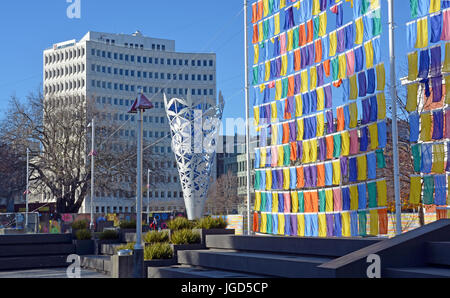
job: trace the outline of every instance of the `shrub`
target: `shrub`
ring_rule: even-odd
[[[118,232],[113,230],[106,230],[99,234],[99,239],[102,240],[113,240],[118,239]]]
[[[88,221],[86,220],[76,220],[78,221],[74,221],[71,226],[72,228],[72,229],[76,230],[87,229],[88,227]]]
[[[171,235],[171,242],[174,244],[191,244],[200,243],[201,241],[201,237],[199,233],[189,229],[181,229],[183,230],[178,230],[173,232]]]
[[[121,245],[116,247],[115,250],[116,255],[119,252],[117,251],[124,250],[134,250],[135,243],[126,243],[128,244]]]
[[[136,221],[134,220],[130,221],[125,221],[121,222],[119,226],[120,226],[121,229],[136,229]]]
[[[147,233],[146,233],[143,238],[145,243],[155,243],[168,242],[169,240],[169,234],[165,231],[157,232],[159,231],[151,231]]]
[[[206,218],[203,218],[196,223],[195,228],[204,229],[224,229],[227,227],[227,223],[225,221],[222,217],[214,218],[208,217],[204,217]]]
[[[87,229],[80,229],[78,230],[77,230],[75,235],[77,240],[91,240],[92,234],[91,236],[91,231]]]
[[[169,243],[165,242],[166,243],[155,243],[151,245],[145,247],[144,252],[144,260],[168,259],[169,259],[173,257],[173,252],[172,248]]]
[[[168,228],[173,231],[184,229],[192,229],[194,225],[194,223],[190,221],[186,218],[182,217],[178,217],[168,222],[167,223]]]

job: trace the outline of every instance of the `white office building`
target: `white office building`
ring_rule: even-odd
[[[216,55],[212,53],[184,53],[175,51],[175,41],[171,40],[146,37],[138,31],[132,35],[95,32],[88,32],[80,41],[72,40],[55,44],[51,49],[45,50],[43,54],[44,70],[44,97],[74,97],[84,100],[95,98],[96,110],[104,111],[100,120],[116,121],[120,125],[127,122],[119,132],[117,137],[136,139],[136,118],[127,113],[140,89],[152,101],[155,107],[144,114],[144,145],[165,137],[165,139],[151,147],[155,153],[165,155],[164,161],[154,167],[166,168],[167,176],[164,182],[156,183],[150,192],[150,211],[184,211],[184,201],[174,155],[171,149],[170,130],[164,108],[163,93],[169,98],[174,97],[184,98],[189,91],[193,97],[201,98],[208,105],[215,105],[216,91]],[[112,194],[97,191],[94,200],[94,212],[103,213],[134,212],[135,199],[127,199],[116,193]],[[80,212],[90,212],[90,199],[88,195]],[[144,169],[143,173],[145,185],[148,171]],[[146,207],[147,198],[144,194],[143,206]],[[41,201],[48,202],[52,198],[45,197]],[[90,137],[89,130],[86,138]]]

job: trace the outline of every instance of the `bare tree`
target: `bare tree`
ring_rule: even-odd
[[[114,196],[129,198],[135,197],[134,187],[136,180],[136,138],[132,135],[128,137],[120,136],[121,128],[108,112],[96,110],[93,98],[87,100],[82,96],[54,97],[44,97],[39,91],[29,95],[23,104],[17,97],[12,97],[10,101],[10,108],[5,119],[0,128],[0,136],[17,151],[18,155],[24,156],[27,147],[31,144],[39,144],[39,152],[33,152],[35,156],[30,164],[31,170],[31,182],[34,189],[33,194],[40,193],[56,198],[57,213],[77,213],[89,191],[91,175],[90,168],[90,129],[88,125],[92,118],[98,118],[96,130],[95,146],[97,150],[95,169],[96,191]],[[161,156],[152,153],[151,147],[144,151],[144,168],[152,169],[153,181],[158,181],[165,171],[160,167],[156,170],[150,161],[162,160]]]
[[[6,198],[7,202],[7,206],[13,205],[16,198],[22,197],[24,192],[26,188],[26,159],[20,155],[8,145],[4,143],[0,143],[0,197]]]
[[[242,203],[242,199],[238,195],[238,177],[230,171],[226,173],[219,177],[211,186],[208,192],[208,198],[206,204],[207,210],[213,210],[213,212],[220,214],[227,214],[233,210],[233,209],[237,209],[239,204]]]

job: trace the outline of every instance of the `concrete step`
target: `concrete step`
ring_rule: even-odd
[[[15,245],[36,244],[47,244],[51,243],[55,244],[60,243],[72,243],[72,234],[29,234],[25,235],[0,235],[0,246],[5,245]]]
[[[228,271],[207,268],[199,267],[194,267],[183,265],[175,265],[177,266],[163,267],[148,267],[148,278],[201,278],[199,279],[208,278],[267,278],[267,276],[249,274],[240,272]]]
[[[384,278],[450,278],[450,268],[430,267],[410,267],[408,268],[387,268],[382,276]]]
[[[315,267],[331,260],[333,258],[307,255],[295,255],[268,253],[252,252],[217,249],[212,249],[208,250],[200,250],[178,251],[178,263],[181,264],[212,268],[220,270],[242,272],[259,275],[262,274],[276,277],[299,278],[314,278],[319,277],[319,270]]]
[[[426,248],[427,246],[427,262],[431,264],[450,266],[450,242],[428,242]]]
[[[206,235],[206,248],[228,249],[252,251],[295,254],[339,257],[379,242],[384,240],[379,238],[333,238],[293,237],[263,236],[245,236],[223,235]]]
[[[0,270],[9,270],[32,269],[43,268],[64,267],[68,267],[70,264],[66,262],[67,260],[67,255],[53,255],[51,256],[36,256],[14,257],[6,257],[0,258]]]
[[[39,244],[17,245],[0,245],[0,263],[3,257],[9,257],[32,256],[37,256],[60,255],[66,255],[75,254],[76,250],[75,245],[71,244],[62,243],[60,244]]]

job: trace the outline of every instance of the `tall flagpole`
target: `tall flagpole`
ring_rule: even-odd
[[[388,8],[389,26],[389,40],[390,62],[390,89],[392,101],[392,130],[393,152],[394,174],[394,193],[395,197],[396,217],[396,234],[399,235],[402,233],[401,213],[402,212],[401,207],[400,186],[399,175],[399,164],[398,141],[397,111],[397,94],[396,81],[395,58],[394,24],[394,5],[393,0],[388,0],[389,10]]]
[[[250,156],[250,128],[249,105],[249,93],[248,70],[248,38],[247,15],[247,0],[244,0],[244,25],[245,29],[244,31],[245,47],[244,45],[245,53],[245,100],[246,122],[246,157],[247,163],[246,161],[247,169],[247,235],[251,235],[250,216],[250,183],[251,185],[250,164],[251,161]]]
[[[26,173],[27,171],[26,178],[26,208],[25,225],[25,229],[27,229],[28,225],[28,221],[29,203],[29,155],[30,151],[28,147],[26,152],[27,154],[27,158]]]
[[[91,127],[92,131],[91,138],[92,138],[91,143],[91,188],[90,209],[90,218],[91,216],[90,223],[90,230],[94,232],[94,218],[93,211],[94,205],[93,207],[94,193],[94,173],[95,163],[94,165],[95,159],[95,118],[92,118]]]

